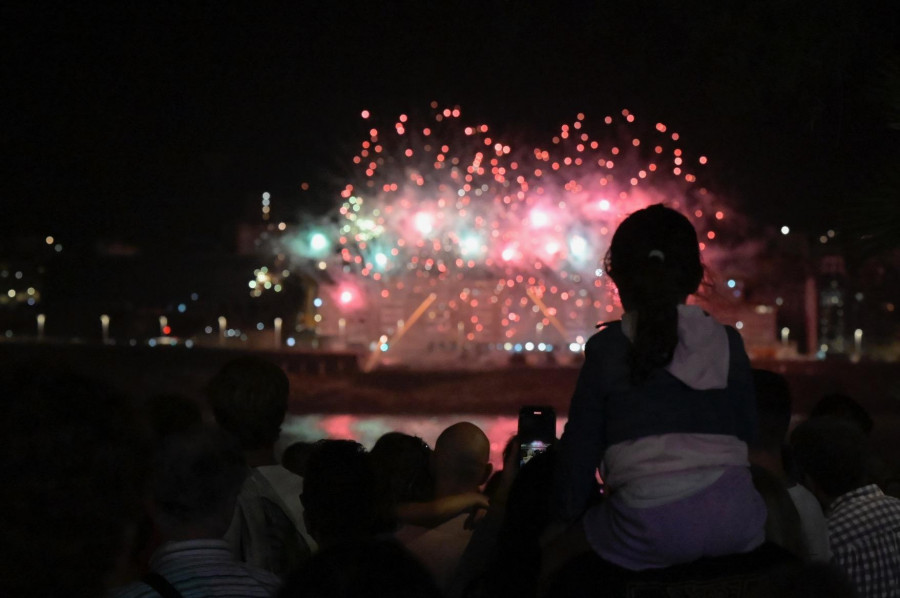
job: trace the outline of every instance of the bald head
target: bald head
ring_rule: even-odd
[[[485,482],[491,471],[489,460],[490,454],[490,442],[482,430],[470,422],[460,422],[445,429],[438,438],[434,450],[434,472],[436,487],[436,494],[440,496],[475,491]]]

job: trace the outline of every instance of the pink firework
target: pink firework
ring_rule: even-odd
[[[725,216],[712,194],[696,186],[696,173],[708,160],[703,156],[690,156],[679,144],[679,135],[661,123],[645,125],[627,110],[590,122],[583,113],[562,126],[547,146],[524,149],[494,135],[486,123],[466,123],[458,107],[441,108],[434,101],[430,121],[415,124],[405,115],[379,125],[368,111],[361,113],[369,131],[352,157],[355,174],[342,190],[336,222],[287,235],[285,245],[293,256],[313,260],[340,283],[336,304],[340,306],[348,285],[367,290],[369,301],[397,301],[397,295],[409,297],[412,307],[429,292],[438,296],[427,316],[437,334],[453,334],[468,342],[552,344],[582,343],[598,320],[613,318],[618,307],[614,289],[600,267],[615,228],[627,214],[653,203],[664,202],[690,216],[699,232],[703,249],[717,236],[713,226]],[[540,343],[544,327],[556,330],[543,337],[548,343]]]

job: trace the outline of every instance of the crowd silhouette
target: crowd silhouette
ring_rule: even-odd
[[[289,379],[278,366],[257,357],[236,358],[209,380],[205,404],[177,395],[158,396],[138,406],[97,382],[46,366],[12,372],[2,381],[0,464],[5,485],[0,506],[0,596],[147,597],[263,596],[333,598],[374,596],[471,598],[601,596],[900,597],[900,503],[895,470],[870,448],[872,418],[850,396],[828,395],[792,431],[792,393],[783,375],[751,368],[739,334],[688,302],[704,278],[695,233],[687,219],[659,204],[632,214],[616,231],[606,263],[626,309],[623,321],[604,324],[589,341],[563,435],[523,464],[520,438],[509,439],[502,468],[492,472],[489,440],[478,426],[462,420],[447,427],[432,446],[400,431],[383,435],[369,451],[351,438],[298,442],[277,455],[275,450],[288,407]]]

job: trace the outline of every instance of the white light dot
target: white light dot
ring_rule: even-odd
[[[780,230],[783,235],[787,235],[790,233],[790,229],[789,227],[785,225],[786,226],[782,226]]]
[[[311,236],[310,241],[310,247],[315,251],[321,251],[327,248],[328,244],[327,238],[321,233],[316,233]]]

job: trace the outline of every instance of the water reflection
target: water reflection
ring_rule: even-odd
[[[420,437],[433,447],[438,436],[446,427],[461,421],[468,421],[480,427],[491,441],[491,461],[495,468],[502,468],[502,451],[509,438],[515,434],[517,426],[517,416],[460,415],[424,416],[386,415],[307,415],[303,416],[289,415],[283,426],[281,439],[277,447],[280,451],[292,442],[301,441],[310,442],[324,438],[354,439],[370,450],[378,438],[386,432],[396,431]],[[557,436],[561,435],[565,420],[564,416],[557,419]]]

